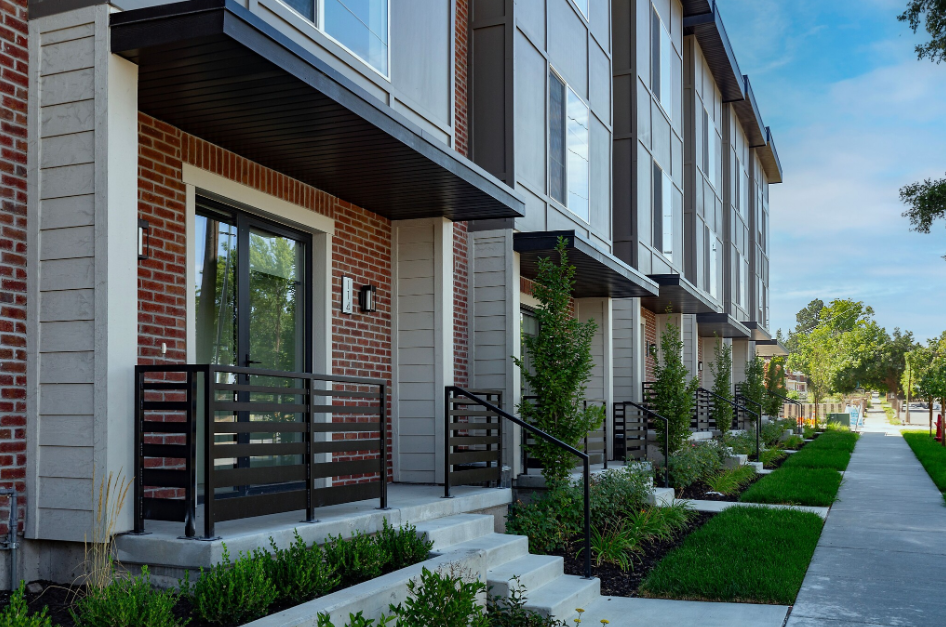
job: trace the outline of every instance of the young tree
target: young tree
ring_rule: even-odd
[[[742,387],[742,394],[751,401],[749,409],[753,411],[759,411],[760,404],[763,412],[765,407],[765,392],[766,390],[764,373],[765,369],[763,360],[759,357],[755,357],[747,362],[745,369],[745,380]]]
[[[717,338],[715,349],[715,360],[710,366],[714,378],[713,393],[730,401],[733,399],[732,372],[732,346]],[[718,429],[724,434],[731,429],[733,418],[733,408],[731,404],[715,399],[714,404],[714,418]]]
[[[783,400],[787,393],[787,387],[785,381],[785,361],[783,357],[775,357],[769,361],[765,374],[765,383],[766,393],[763,405],[766,414],[770,416],[779,416],[784,401]]]
[[[523,340],[532,368],[526,368],[522,359],[513,358],[529,388],[538,399],[535,403],[524,399],[519,406],[521,419],[576,448],[586,435],[599,427],[604,419],[604,409],[600,407],[584,407],[585,390],[593,365],[591,350],[592,339],[597,327],[593,321],[583,323],[575,319],[570,308],[570,297],[574,287],[575,266],[569,265],[565,241],[560,237],[556,250],[560,263],[544,257],[538,261],[538,274],[532,292],[541,305],[535,313],[539,328],[537,336],[525,336]],[[577,461],[573,455],[556,446],[537,438],[529,453],[541,463],[547,486],[552,487],[563,484]]]
[[[655,379],[649,401],[653,410],[668,420],[668,426],[659,420],[655,421],[658,437],[662,441],[667,428],[669,427],[669,450],[671,454],[680,449],[689,437],[691,420],[693,415],[695,394],[699,385],[698,378],[690,378],[682,359],[683,345],[679,327],[669,322],[660,338],[662,357],[655,366],[654,373]]]

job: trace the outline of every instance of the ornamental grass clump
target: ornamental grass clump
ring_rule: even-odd
[[[523,336],[523,345],[529,361],[513,357],[514,364],[519,367],[525,384],[537,401],[523,400],[518,409],[523,420],[576,449],[587,434],[599,428],[605,417],[603,406],[585,406],[585,391],[593,366],[591,343],[597,327],[594,321],[581,322],[572,314],[571,297],[575,283],[575,267],[569,264],[565,239],[560,237],[555,249],[560,261],[556,263],[550,258],[539,258],[538,274],[533,284],[533,294],[540,304],[535,313],[539,329],[537,336]],[[579,460],[569,452],[540,438],[535,438],[535,443],[528,446],[528,454],[540,462],[547,487],[562,486]]]
[[[69,611],[76,625],[80,627],[184,627],[190,620],[182,620],[176,617],[173,610],[182,593],[174,590],[161,591],[152,587],[147,566],[142,566],[141,576],[126,578],[117,577],[106,587],[89,587],[87,594],[79,599]],[[0,625],[6,624],[0,618]]]

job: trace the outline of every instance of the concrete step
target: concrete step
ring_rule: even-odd
[[[448,547],[479,538],[494,533],[494,517],[486,515],[459,514],[422,522],[416,526],[418,534],[434,542],[433,551],[441,552]]]
[[[515,583],[512,579],[518,577],[520,587],[524,588],[526,592],[537,589],[564,575],[564,561],[563,557],[529,554],[489,570],[487,574],[488,585],[492,588],[491,594],[501,596],[509,596]]]
[[[577,608],[584,609],[591,603],[600,598],[600,579],[596,578],[588,580],[572,575],[564,575],[537,589],[526,591],[526,607],[534,610],[544,616],[551,616],[558,620],[569,621],[578,615]]]
[[[673,505],[675,501],[675,490],[672,488],[659,488],[653,488],[648,498],[649,503],[658,507],[668,507]]]
[[[492,569],[529,554],[528,549],[528,537],[511,535],[491,533],[487,535],[448,547],[447,551],[452,554],[481,553],[487,569]]]

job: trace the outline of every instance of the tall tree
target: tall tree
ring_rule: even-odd
[[[814,299],[805,307],[796,313],[796,326],[794,330],[790,330],[788,338],[785,342],[786,347],[790,353],[798,351],[799,343],[803,337],[817,327],[821,319],[822,312],[824,308],[824,302],[820,299]]]
[[[721,339],[717,338],[714,352],[715,360],[710,366],[711,372],[714,378],[713,387],[713,393],[731,402],[733,398],[732,373],[732,346]],[[717,401],[714,405],[714,419],[718,429],[724,434],[731,429],[733,420],[733,407],[729,402]]]
[[[697,378],[691,378],[682,358],[684,346],[679,327],[669,322],[660,338],[661,346],[661,356],[654,368],[654,382],[648,400],[654,411],[668,420],[667,425],[657,419],[655,427],[658,433],[659,442],[663,440],[665,432],[669,434],[669,452],[673,453],[681,448],[689,436],[695,396],[699,383]]]
[[[909,0],[906,9],[898,18],[901,22],[907,22],[915,34],[923,26],[930,37],[929,41],[917,45],[915,49],[919,60],[926,58],[938,64],[946,59],[946,0]],[[946,177],[938,180],[929,179],[903,187],[900,191],[900,199],[909,206],[902,216],[910,218],[912,230],[928,234],[933,223],[940,218],[946,218]]]
[[[765,371],[765,384],[766,394],[763,406],[767,415],[776,417],[780,414],[785,397],[787,393],[787,387],[785,382],[786,374],[784,357],[774,357],[769,361]]]

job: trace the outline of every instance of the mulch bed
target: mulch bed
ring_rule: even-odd
[[[601,579],[601,594],[607,596],[636,597],[639,586],[649,573],[664,556],[683,542],[687,535],[701,526],[717,514],[713,513],[696,512],[688,528],[680,532],[671,540],[645,543],[643,552],[636,555],[633,568],[625,573],[615,566],[603,564],[598,568],[592,563],[593,575]],[[579,540],[567,551],[551,553],[565,558],[564,569],[566,574],[584,576],[584,555],[575,555],[582,545]]]

